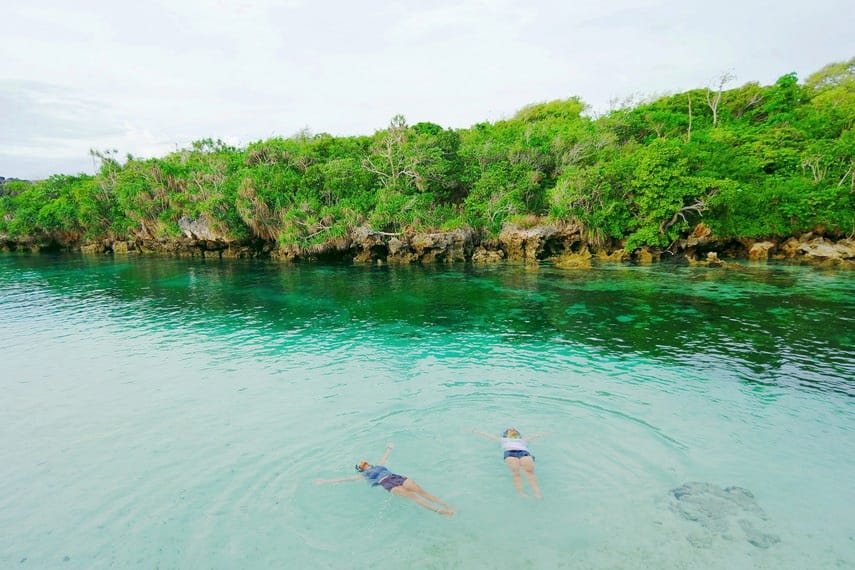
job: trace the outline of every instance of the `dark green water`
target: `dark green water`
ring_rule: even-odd
[[[0,410],[8,428],[0,438],[0,565],[91,567],[343,567],[396,543],[386,566],[486,568],[520,564],[537,567],[669,567],[801,567],[855,564],[852,513],[855,473],[855,290],[852,272],[779,265],[747,266],[734,269],[610,265],[575,271],[515,266],[405,267],[286,265],[260,262],[0,255],[0,356],[4,365]],[[360,484],[316,488],[312,479],[350,475],[355,460],[380,454],[388,439],[397,443],[391,464],[461,509],[449,520]],[[536,443],[538,473],[547,501],[518,499],[496,449],[471,435],[472,428],[498,433],[509,422],[528,432],[551,431]],[[692,517],[670,491],[688,481],[748,488],[757,501],[719,519]],[[538,537],[526,549],[507,549],[521,534]],[[750,541],[753,532],[778,539],[758,546]],[[750,530],[738,521],[759,513]]]

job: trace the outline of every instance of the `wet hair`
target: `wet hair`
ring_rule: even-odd
[[[521,438],[521,434],[516,428],[510,427],[503,432],[502,437],[507,438],[511,437],[512,438]],[[511,434],[515,434],[516,435],[511,435]]]
[[[355,470],[361,473],[362,472],[371,467],[370,463],[364,460],[354,465],[355,469]]]

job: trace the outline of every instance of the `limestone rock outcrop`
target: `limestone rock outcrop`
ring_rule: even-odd
[[[522,229],[512,226],[506,226],[500,233],[498,239],[500,246],[505,253],[507,260],[513,261],[536,262],[541,258],[548,239],[558,233],[558,227],[551,225],[546,226],[537,226],[532,228]]]
[[[482,236],[470,227],[442,232],[392,232],[376,231],[367,225],[355,228],[345,235],[310,245],[254,237],[235,239],[219,228],[218,224],[201,215],[195,218],[185,216],[176,221],[183,235],[164,239],[145,232],[123,239],[83,240],[79,234],[65,234],[16,237],[0,236],[0,251],[77,251],[89,255],[142,253],[194,257],[246,258],[265,257],[285,261],[316,260],[345,260],[359,263],[420,264],[471,262],[475,263],[520,262],[527,264],[550,263],[559,268],[589,267],[592,262],[632,262],[644,264],[660,262],[718,267],[734,267],[733,260],[792,260],[855,268],[855,240],[848,238],[833,240],[821,228],[804,235],[783,240],[772,238],[715,238],[709,227],[700,223],[685,237],[666,248],[644,246],[632,251],[625,250],[624,242],[604,236],[591,236],[579,223],[565,222],[537,224],[537,220],[526,219],[520,224],[506,224],[496,238]]]
[[[835,261],[855,259],[855,241],[849,239],[845,239],[834,242],[828,241],[822,237],[817,237],[807,240],[800,241],[797,251],[809,259],[827,261]]]
[[[226,235],[216,230],[216,225],[204,214],[195,219],[187,216],[181,217],[177,222],[180,230],[184,233],[185,237],[196,240],[215,242],[223,242],[225,243],[230,241]]]
[[[350,239],[355,250],[354,261],[362,263],[373,262],[401,264],[442,262],[446,263],[461,262],[472,259],[477,240],[474,231],[467,229],[459,229],[446,232],[417,233],[409,234],[373,231],[368,225],[355,229]]]

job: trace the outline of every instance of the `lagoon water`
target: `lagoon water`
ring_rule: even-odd
[[[6,254],[0,262],[0,568],[595,568],[854,568],[855,564],[855,277],[852,272],[773,264],[729,269],[610,265],[574,271],[516,266],[404,267],[289,265],[261,262]],[[379,460],[388,441],[396,444],[388,465],[460,509],[454,517],[442,517],[362,482],[316,486],[313,479],[351,476],[358,459]],[[531,443],[545,500],[516,496],[497,443],[471,434],[473,428],[498,434],[505,426],[550,434]],[[739,503],[726,501],[728,487],[745,488],[753,497]],[[704,492],[687,497],[671,491],[690,481]]]

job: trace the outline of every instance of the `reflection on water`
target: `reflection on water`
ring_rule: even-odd
[[[116,319],[138,319],[140,310],[153,317],[141,324],[155,329],[187,331],[196,326],[246,329],[262,351],[279,336],[312,332],[303,340],[328,342],[342,333],[369,341],[376,333],[423,339],[451,334],[488,334],[500,343],[552,342],[606,352],[617,357],[639,356],[712,367],[722,358],[746,371],[744,381],[767,385],[789,385],[853,395],[855,328],[855,289],[850,272],[832,272],[803,267],[765,265],[728,270],[664,266],[634,267],[615,265],[575,272],[519,267],[409,267],[285,265],[261,262],[151,259],[117,261],[93,258],[40,257],[3,257],[5,296],[19,304],[53,302],[91,312],[93,304]],[[328,330],[332,337],[314,336]]]
[[[855,565],[854,500],[855,295],[851,273],[773,264],[723,269],[611,265],[576,271],[510,266],[409,267],[282,265],[268,262],[0,255],[0,420],[0,567],[353,567],[353,559],[385,567],[489,568],[502,567],[827,567]],[[313,487],[311,479],[350,475],[357,459],[376,460],[390,439],[397,444],[390,464],[462,510],[453,520],[431,516],[362,485]],[[533,444],[546,502],[517,501],[498,448],[470,430],[501,431],[509,422],[527,432],[551,431]]]

